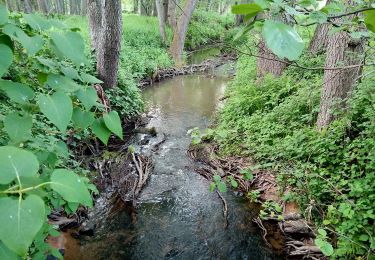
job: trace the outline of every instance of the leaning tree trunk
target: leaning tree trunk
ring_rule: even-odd
[[[89,26],[91,41],[91,45],[93,50],[97,51],[99,46],[99,39],[103,24],[102,23],[102,5],[101,0],[88,0],[87,3]]]
[[[188,27],[194,8],[195,8],[196,0],[186,0],[186,2],[182,13],[178,21],[176,29],[174,31],[172,43],[170,47],[170,52],[174,60],[176,66],[181,66],[183,62],[182,61],[183,47],[184,49],[185,40]]]
[[[336,119],[337,113],[335,113],[345,108],[347,99],[349,98],[351,93],[362,70],[362,65],[364,58],[364,47],[365,43],[364,39],[355,40],[351,38],[349,34],[343,30],[335,33],[329,37],[327,51],[324,75],[324,83],[320,103],[320,110],[318,115],[317,124],[318,131],[327,127],[332,121]],[[336,67],[346,67],[348,68],[334,69]]]
[[[112,88],[116,86],[117,82],[118,69],[120,53],[122,30],[122,17],[121,0],[106,0],[104,4],[104,11],[102,14],[102,32],[104,32],[100,34],[100,42],[98,47],[97,58],[97,70],[99,78],[103,81],[103,88]]]
[[[165,19],[166,15],[164,5],[164,0],[155,0],[155,4],[157,9],[157,13],[159,22],[159,29],[161,38],[164,44],[165,42],[166,44],[166,38],[165,23]]]

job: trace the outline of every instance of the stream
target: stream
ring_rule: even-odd
[[[203,129],[209,125],[210,121],[220,105],[219,99],[223,96],[228,81],[225,66],[214,71],[217,73],[187,75],[173,78],[151,86],[144,91],[144,97],[149,107],[151,119],[147,127],[155,127],[158,133],[157,137],[151,138],[150,143],[159,141],[165,133],[166,139],[157,152],[152,155],[155,162],[155,167],[147,185],[138,198],[136,210],[136,220],[132,219],[127,211],[119,212],[105,225],[105,229],[91,238],[67,249],[65,259],[204,259],[279,259],[265,244],[261,236],[261,230],[251,221],[257,214],[257,209],[242,196],[237,195],[232,190],[223,195],[228,203],[228,227],[225,229],[225,220],[223,216],[223,205],[217,194],[209,191],[209,181],[193,171],[196,163],[190,160],[187,155],[187,150],[191,140],[187,133],[189,129],[196,127]],[[149,145],[145,145],[136,149],[147,150]],[[138,138],[143,139],[143,134],[138,134]]]

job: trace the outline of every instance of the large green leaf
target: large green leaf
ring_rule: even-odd
[[[8,97],[13,101],[20,104],[25,104],[29,102],[29,100],[33,99],[34,97],[34,91],[29,87],[23,84],[5,80],[0,80],[0,89],[5,92]]]
[[[94,114],[91,112],[83,111],[79,108],[74,108],[73,113],[72,120],[75,126],[76,126],[80,128],[85,129],[90,126],[91,126],[95,119]]]
[[[315,239],[315,243],[319,248],[325,256],[331,256],[334,252],[334,250],[331,244],[325,240],[321,239]]]
[[[61,72],[63,72],[65,76],[66,76],[72,79],[80,79],[79,75],[77,70],[71,67],[65,67],[61,66],[60,68]]]
[[[43,200],[39,197],[35,195],[30,195],[24,200],[19,200],[16,198],[6,197],[0,198],[0,221],[1,225],[0,232],[0,240],[9,248],[21,256],[25,256],[35,237],[41,228],[45,220],[45,206]]]
[[[121,122],[121,120],[117,112],[115,111],[111,111],[103,116],[104,121],[107,128],[116,135],[120,138],[123,139],[123,132]]]
[[[13,59],[13,54],[12,50],[8,46],[4,44],[0,44],[0,58],[1,56],[0,63],[0,77],[2,77],[8,69],[12,63]]]
[[[40,95],[38,102],[41,112],[55,125],[56,125],[59,130],[65,133],[67,126],[71,120],[73,109],[72,102],[70,98],[65,93],[57,92],[52,95]]]
[[[70,32],[54,32],[50,34],[52,42],[55,47],[56,54],[61,58],[67,58],[71,60],[78,66],[82,63],[87,64],[87,60],[84,54],[85,48],[84,41],[80,34],[76,32],[68,31]]]
[[[81,88],[80,87],[76,82],[69,78],[65,76],[53,74],[49,74],[47,78],[47,84],[52,88],[56,90],[60,90],[66,92],[72,92],[76,91]]]
[[[104,82],[91,75],[85,73],[81,73],[81,77],[83,82],[91,84],[99,84]]]
[[[17,260],[18,258],[16,254],[8,248],[1,242],[0,243],[0,259],[9,260]]]
[[[364,12],[364,17],[365,15],[364,23],[365,21],[366,26],[370,31],[375,32],[375,10],[371,10]]]
[[[52,173],[51,180],[51,188],[63,197],[66,201],[71,202],[80,203],[87,206],[92,207],[92,201],[91,196],[84,182],[78,175],[71,171],[64,169],[57,169]]]
[[[263,10],[262,7],[255,3],[251,3],[249,4],[241,4],[232,6],[232,13],[235,14],[247,15],[249,14],[254,16]]]
[[[286,58],[290,60],[297,60],[302,53],[304,46],[303,41],[296,31],[291,27],[281,22],[272,21],[267,19],[264,24],[262,33],[268,48],[281,59]]]
[[[51,28],[51,25],[48,20],[41,16],[37,14],[24,14],[23,17],[25,21],[28,25],[35,30],[43,31]]]
[[[3,29],[3,33],[4,33],[20,43],[26,50],[29,55],[33,55],[37,53],[43,46],[44,42],[42,36],[38,35],[31,37],[30,37],[20,28],[12,24],[6,24]]]
[[[5,4],[0,3],[0,25],[2,25],[8,22],[8,12]]]
[[[93,132],[103,143],[107,145],[111,132],[106,126],[103,119],[96,119],[91,127],[91,128]]]
[[[35,175],[38,171],[39,167],[39,163],[36,156],[32,153],[28,151],[18,148],[10,146],[2,146],[0,149],[0,163],[1,167],[0,176],[0,184],[8,184],[13,181],[13,180],[22,176],[26,177],[30,177]]]
[[[7,133],[10,138],[16,143],[25,141],[29,139],[31,137],[32,119],[30,116],[24,116],[22,117],[17,114],[19,113],[12,113],[7,116],[4,120],[4,129]]]
[[[79,89],[76,94],[76,95],[86,109],[86,110],[90,110],[93,106],[97,104],[98,98],[97,92],[96,91],[93,87],[89,86],[87,86],[87,87]]]

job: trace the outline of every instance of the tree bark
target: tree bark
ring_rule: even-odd
[[[48,14],[48,9],[47,4],[45,0],[37,0],[37,1],[39,12],[42,12],[44,14]]]
[[[87,0],[82,0],[81,5],[81,9],[80,7],[81,11],[80,13],[82,16],[86,16],[87,14]]]
[[[116,86],[117,82],[118,69],[120,53],[121,44],[122,28],[122,17],[121,0],[106,0],[104,6],[104,12],[102,13],[103,25],[102,29],[103,33],[100,34],[100,43],[98,47],[97,58],[97,70],[99,78],[103,81],[103,88],[112,88]]]
[[[161,38],[163,43],[167,42],[166,41],[165,21],[165,19],[166,15],[164,5],[164,0],[155,0],[155,4],[157,9],[158,18],[159,22],[159,29]]]
[[[30,0],[23,0],[24,8],[24,12],[27,13],[32,13],[33,9],[32,8],[32,4],[31,6]]]
[[[331,122],[337,118],[337,112],[346,108],[346,102],[350,97],[351,93],[362,70],[362,66],[355,66],[355,67],[344,69],[330,70],[326,69],[324,72],[324,83],[321,96],[320,105],[320,110],[318,115],[317,124],[318,131],[327,127]],[[344,31],[340,31],[335,33],[329,37],[327,49],[325,68],[341,67],[353,65],[362,64],[364,59],[364,53],[365,39],[353,40],[348,33]],[[353,16],[348,19],[355,18]],[[341,20],[337,19],[338,23]]]
[[[328,40],[329,24],[327,23],[323,23],[325,24],[319,24],[316,28],[314,35],[310,43],[309,48],[310,53],[314,54],[315,55],[326,49],[328,45]]]
[[[177,22],[176,9],[177,8],[176,3],[175,1],[179,1],[177,0],[169,0],[168,5],[168,18],[169,24],[172,28],[174,32],[177,26]]]
[[[87,3],[89,26],[91,41],[92,48],[96,51],[98,51],[100,34],[103,26],[102,21],[102,9],[101,0],[88,0]]]
[[[180,66],[183,64],[182,57],[185,41],[187,31],[190,20],[196,4],[196,0],[186,0],[183,12],[180,17],[178,21],[176,29],[174,31],[173,39],[172,43],[170,47],[170,52],[174,60],[176,66]]]

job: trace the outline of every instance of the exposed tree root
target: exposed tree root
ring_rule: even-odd
[[[216,192],[219,197],[222,201],[223,205],[223,214],[225,222],[224,223],[224,228],[226,229],[228,226],[228,207],[227,203],[225,199],[217,189]]]

